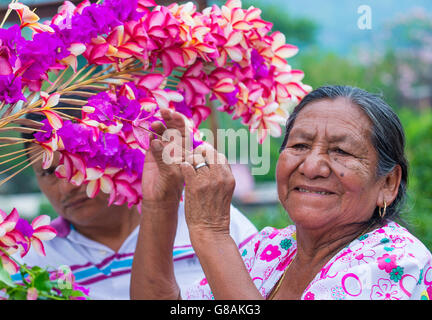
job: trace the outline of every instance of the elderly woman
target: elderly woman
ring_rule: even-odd
[[[399,119],[389,106],[378,97],[357,88],[342,86],[327,86],[315,90],[304,98],[291,115],[287,123],[286,134],[278,162],[276,175],[279,199],[294,224],[282,230],[266,227],[239,252],[229,233],[229,207],[235,183],[226,160],[210,147],[197,148],[195,157],[177,167],[164,164],[161,158],[163,143],[157,140],[152,141],[153,167],[178,177],[184,176],[186,218],[193,247],[207,277],[180,294],[172,269],[172,245],[176,221],[175,206],[167,195],[164,210],[156,210],[151,206],[145,207],[132,273],[131,298],[174,299],[182,297],[193,299],[429,299],[432,295],[432,256],[426,247],[404,228],[394,221],[400,214],[406,191],[408,166],[404,153],[404,133]],[[169,183],[165,183],[166,191],[174,187]],[[143,256],[154,258],[150,264]]]

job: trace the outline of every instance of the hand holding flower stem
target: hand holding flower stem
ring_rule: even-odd
[[[172,253],[177,226],[177,213],[183,190],[184,181],[179,166],[185,155],[190,149],[189,134],[183,117],[178,113],[162,109],[161,114],[165,122],[166,126],[159,122],[152,123],[152,128],[159,138],[152,139],[149,149],[146,154],[146,160],[144,165],[142,178],[143,184],[142,217],[139,235],[132,268],[131,285],[131,299],[157,298],[164,299],[176,299],[179,295],[179,290],[175,280],[173,264]],[[180,151],[177,157],[167,159],[163,149],[173,142],[162,139],[167,129],[173,129],[180,135],[183,148],[179,149],[180,145],[174,142],[174,146]],[[174,163],[169,164],[166,160],[170,160]]]

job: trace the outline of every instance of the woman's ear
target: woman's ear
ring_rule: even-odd
[[[387,207],[396,199],[398,192],[402,174],[401,166],[396,165],[393,170],[381,179],[384,179],[382,188],[381,188],[379,196],[377,202],[377,207],[384,207],[384,201]]]

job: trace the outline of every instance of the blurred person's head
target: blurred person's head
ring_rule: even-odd
[[[132,212],[137,213],[137,209],[129,209],[126,204],[121,206],[115,205],[108,206],[109,195],[100,191],[95,198],[89,198],[86,191],[87,183],[77,186],[69,182],[65,179],[59,178],[55,175],[55,170],[59,163],[60,156],[59,152],[54,152],[54,159],[49,169],[42,169],[42,161],[38,161],[32,164],[38,185],[40,189],[49,201],[56,213],[71,223],[76,227],[95,227],[115,225],[120,217],[119,214],[124,212],[128,214]],[[58,107],[63,108],[76,108],[76,110],[66,109],[61,110],[61,112],[78,118],[82,117],[81,109],[77,107],[60,102]],[[37,144],[27,142],[25,147],[34,146],[29,154],[30,157],[38,153],[43,150],[41,146]],[[40,122],[46,118],[36,113],[29,113],[26,118]],[[33,139],[33,133],[22,133],[23,138]],[[79,99],[81,97],[74,97]]]

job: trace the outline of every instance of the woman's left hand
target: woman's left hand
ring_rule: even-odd
[[[235,299],[239,300],[254,299],[252,300],[263,299],[252,281],[239,252],[237,245],[230,235],[230,207],[235,185],[235,181],[229,165],[224,155],[218,153],[214,148],[207,144],[204,144],[194,150],[194,156],[186,158],[187,162],[181,165],[181,169],[185,182],[185,215],[191,241],[215,298],[227,300]],[[207,165],[201,166],[202,162]]]
[[[186,162],[181,165],[181,169],[185,183],[185,207],[186,219],[192,241],[202,237],[229,236],[230,212],[230,207],[233,193],[235,186],[235,180],[233,176],[229,165],[225,156],[219,153],[210,144],[204,143],[194,150],[194,153],[186,158]],[[205,163],[207,164],[196,169],[196,166]]]

